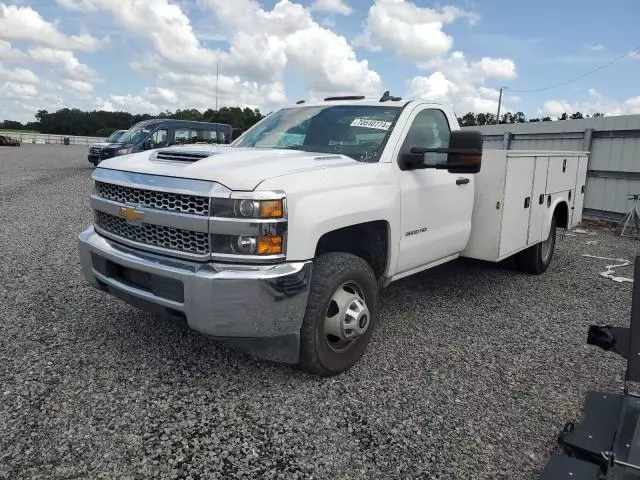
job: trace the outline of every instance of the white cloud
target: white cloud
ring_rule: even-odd
[[[272,10],[265,10],[255,2],[248,0],[238,0],[232,4],[225,0],[202,0],[216,15],[220,22],[233,28],[236,33],[231,39],[229,52],[221,59],[220,68],[232,75],[238,75],[251,81],[282,84],[285,67],[291,66],[305,81],[311,93],[361,92],[367,94],[378,94],[382,85],[379,75],[369,68],[367,60],[358,60],[355,52],[344,37],[318,24],[311,16],[310,11],[301,5],[285,0],[280,0]]]
[[[31,70],[23,68],[6,69],[0,65],[0,77],[11,81],[26,84],[34,84],[38,83],[38,78]]]
[[[353,14],[353,9],[343,0],[315,0],[311,6],[311,10],[322,11],[322,12],[333,13],[347,16]]]
[[[584,99],[572,102],[561,99],[555,99],[544,102],[542,106],[538,111],[538,115],[545,115],[554,118],[564,113],[571,114],[577,112],[591,115],[595,113],[603,113],[609,116],[635,114],[640,114],[640,96],[630,98],[620,101],[608,98],[592,88],[588,92],[588,97]]]
[[[0,3],[0,39],[9,40],[20,40],[53,48],[59,48],[71,50],[93,51],[100,47],[108,39],[97,39],[88,34],[74,35],[69,36],[60,32],[56,25],[45,20],[39,13],[29,6],[6,5],[5,3]]]
[[[442,72],[435,72],[427,77],[421,76],[414,77],[411,82],[410,89],[411,96],[415,98],[449,104],[453,105],[455,110],[459,112],[492,112],[497,109],[498,94],[498,90],[481,86],[479,87],[471,83],[455,83],[447,78]]]
[[[469,62],[462,52],[454,51],[447,57],[441,57],[429,63],[430,67],[437,71],[427,76],[418,76],[413,78],[410,85],[410,92],[412,96],[426,100],[430,100],[453,104],[456,111],[491,112],[497,109],[499,90],[485,86],[486,79],[510,79],[516,77],[516,70],[514,62],[508,59],[483,57],[480,61]],[[507,111],[509,99],[503,98]]]
[[[397,54],[420,65],[425,64],[436,59],[449,51],[453,44],[453,37],[447,34],[443,30],[444,25],[466,17],[470,23],[475,23],[479,18],[476,13],[466,11],[454,6],[445,6],[440,10],[418,7],[413,3],[403,0],[376,0],[369,10],[366,22],[364,33],[355,40],[355,44],[373,49],[378,49],[382,48],[392,50]]]
[[[108,11],[121,26],[134,33],[147,38],[153,46],[155,52],[158,57],[174,66],[186,66],[192,69],[211,69],[219,58],[219,52],[208,49],[202,46],[195,34],[189,18],[184,12],[181,7],[166,0],[56,0],[60,5],[68,9],[86,12]]]
[[[77,80],[86,82],[96,79],[96,73],[89,67],[78,60],[72,52],[65,50],[61,50],[44,47],[36,47],[28,50],[28,54],[30,58],[38,62],[44,63],[49,65],[62,76],[73,80]]]
[[[84,94],[86,95],[92,93],[93,89],[92,83],[78,80],[66,79],[63,83],[79,94]]]
[[[483,76],[487,78],[506,79],[513,79],[516,75],[515,63],[511,59],[483,57],[480,61],[472,63],[471,68],[481,72]]]
[[[637,50],[633,50],[629,52],[628,56],[632,59],[636,60],[640,60],[640,52]]]
[[[17,99],[27,99],[35,97],[38,93],[36,86],[30,83],[26,83],[6,82],[0,86],[0,98]]]
[[[588,50],[595,52],[601,52],[605,50],[605,49],[604,45],[600,44],[596,44],[592,45],[590,44],[586,44],[585,47]]]
[[[12,47],[10,43],[6,41],[0,39],[0,61],[15,61],[24,58],[24,53],[21,51]]]

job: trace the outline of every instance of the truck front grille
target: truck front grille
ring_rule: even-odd
[[[91,147],[90,149],[90,153],[93,155],[99,155],[102,149],[100,148],[102,147]]]
[[[201,255],[208,255],[210,251],[208,234],[204,233],[151,224],[140,224],[128,223],[125,219],[99,211],[95,211],[95,219],[96,225],[107,232],[125,239],[152,246],[159,247],[180,252]]]
[[[165,210],[180,213],[207,216],[209,215],[209,198],[207,197],[149,190],[136,188],[101,182],[95,182],[97,195],[106,199],[125,204],[133,204],[145,207]]]

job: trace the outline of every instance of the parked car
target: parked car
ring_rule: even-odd
[[[96,164],[100,161],[100,155],[102,148],[110,144],[118,141],[127,130],[121,130],[123,129],[115,131],[107,138],[105,142],[99,142],[91,144],[89,148],[89,153],[88,157],[90,162]]]
[[[166,119],[153,119],[140,122],[127,131],[116,141],[102,147],[99,152],[90,153],[88,160],[95,165],[106,159],[122,155],[175,145],[196,144],[229,144],[233,138],[233,130],[231,125],[216,123]]]
[[[551,264],[556,241],[556,228],[570,228],[581,222],[588,154],[584,152],[484,150],[481,132],[461,130],[451,105],[421,101],[406,101],[385,95],[378,102],[360,97],[333,97],[321,102],[288,106],[266,117],[227,147],[183,146],[138,153],[105,161],[93,173],[94,188],[90,200],[95,223],[79,235],[79,250],[83,271],[91,285],[148,310],[178,313],[194,329],[268,359],[298,364],[319,375],[334,375],[357,363],[370,341],[376,322],[382,286],[463,256],[496,263],[512,256],[523,273],[542,274]]]
[[[20,146],[21,144],[19,140],[12,138],[8,136],[4,136],[0,135],[0,146]]]

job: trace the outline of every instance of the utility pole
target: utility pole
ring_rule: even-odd
[[[219,75],[219,71],[218,64],[216,64],[216,80],[215,99],[215,107],[216,113],[218,110],[218,91]]]
[[[504,89],[507,89],[507,87],[500,87],[499,97],[498,104],[497,115],[496,120],[496,124],[498,124],[500,119],[500,112],[501,108],[502,94]]]

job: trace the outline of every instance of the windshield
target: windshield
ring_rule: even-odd
[[[154,125],[146,125],[142,126],[134,126],[123,134],[117,141],[118,143],[131,144],[136,144],[138,143],[148,136],[148,135],[153,129]]]
[[[108,137],[107,142],[110,143],[114,143],[127,131],[123,130],[120,130],[122,131],[117,131],[113,133],[112,134],[112,135]]]
[[[333,106],[316,106],[285,108],[268,116],[249,130],[232,145],[236,147],[281,148],[323,153],[335,153],[342,154],[362,162],[377,162],[382,149],[401,108],[396,106],[337,105]]]

